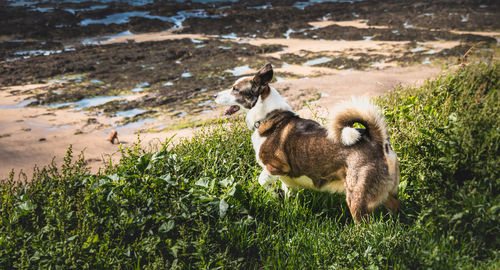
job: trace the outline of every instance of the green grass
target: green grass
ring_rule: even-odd
[[[498,269],[500,265],[500,195],[500,130],[499,93],[500,63],[471,65],[417,88],[399,89],[378,101],[383,108],[392,132],[391,139],[401,161],[401,183],[399,193],[403,209],[400,214],[391,216],[383,209],[378,209],[367,223],[359,226],[353,222],[342,194],[333,195],[306,190],[299,191],[288,199],[277,198],[259,186],[255,179],[261,171],[256,163],[250,140],[250,133],[240,121],[223,123],[176,145],[165,144],[155,153],[146,152],[139,147],[123,149],[123,157],[118,164],[110,165],[95,175],[88,173],[81,156],[75,158],[70,148],[62,167],[50,166],[36,171],[25,184],[16,183],[13,176],[0,186],[0,268],[85,269],[179,269],[221,268],[226,269],[468,269]]]

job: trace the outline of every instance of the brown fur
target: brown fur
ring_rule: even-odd
[[[353,102],[357,105],[353,107],[351,103],[342,103],[336,107],[330,126],[330,132],[329,136],[337,142],[340,141],[341,134],[344,127],[350,127],[356,122],[361,124],[366,127],[366,129],[369,133],[368,135],[375,141],[381,144],[385,143],[388,137],[386,131],[385,121],[381,114],[377,112],[375,107],[365,102],[367,100],[359,100],[353,99]],[[346,104],[350,107],[346,110]]]
[[[377,206],[382,204],[392,212],[398,211],[401,207],[396,197],[399,180],[399,173],[396,154],[391,150],[384,118],[375,106],[368,101],[358,100],[338,106],[328,130],[315,121],[303,119],[296,115],[275,90],[268,85],[272,78],[273,72],[271,64],[266,64],[255,76],[240,79],[234,84],[232,89],[221,92],[219,104],[234,106],[233,102],[250,110],[245,119],[249,129],[258,129],[252,137],[258,160],[265,169],[259,178],[259,183],[264,185],[273,178],[268,175],[280,176],[280,180],[288,187],[296,187],[309,188],[321,191],[340,192],[345,191],[346,200],[353,217],[358,223]],[[351,128],[356,121],[367,127],[361,130]]]
[[[346,199],[354,219],[358,222],[367,214],[371,212],[380,202],[385,201],[384,205],[392,211],[397,211],[399,202],[393,196],[389,196],[387,200],[380,196],[387,196],[385,191],[387,184],[388,166],[384,157],[384,150],[382,145],[376,141],[370,139],[367,135],[362,137],[360,141],[352,146],[345,146],[328,138],[327,130],[315,121],[300,118],[291,111],[274,111],[269,113],[265,120],[258,128],[259,135],[266,138],[260,149],[259,158],[272,175],[284,175],[295,178],[305,175],[311,179],[315,188],[319,190],[333,181],[344,180],[346,189]]]

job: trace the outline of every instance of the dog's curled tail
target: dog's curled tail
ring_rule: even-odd
[[[388,134],[384,117],[376,106],[367,98],[353,98],[349,101],[343,102],[336,106],[328,131],[328,137],[338,143],[348,146],[352,145],[359,141],[362,135],[358,129],[351,127],[357,122],[363,125],[368,133],[369,138],[383,145],[388,138]]]

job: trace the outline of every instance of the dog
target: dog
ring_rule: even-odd
[[[399,182],[399,166],[397,156],[391,146],[384,118],[375,105],[367,99],[355,99],[337,106],[327,128],[312,120],[304,119],[295,114],[276,89],[268,85],[274,76],[272,66],[269,62],[253,76],[239,78],[231,88],[216,94],[215,103],[230,106],[224,113],[229,116],[243,108],[247,111],[245,122],[249,129],[254,131],[251,137],[257,161],[263,169],[258,179],[259,183],[264,186],[278,179],[282,182],[283,189],[287,195],[290,188],[305,188],[321,191],[345,193],[347,203],[354,220],[359,223],[378,206],[382,204],[391,212],[399,212],[401,205],[397,198]],[[365,129],[353,128],[355,123],[361,123]]]
[[[108,141],[110,141],[112,145],[113,143],[114,145],[114,143],[116,139],[117,143],[121,143],[120,142],[118,138],[118,132],[116,130],[112,130],[110,133]]]

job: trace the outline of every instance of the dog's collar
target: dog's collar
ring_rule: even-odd
[[[265,118],[254,122],[253,126],[253,130],[257,130],[263,123],[272,119],[285,112],[291,113],[294,115],[296,114],[290,111],[276,110],[273,111],[267,114]]]
[[[275,111],[272,112],[267,114],[265,118],[257,121],[255,122],[254,122],[253,126],[253,130],[255,130],[259,128],[261,124],[267,121],[273,117],[274,117],[275,113]]]

